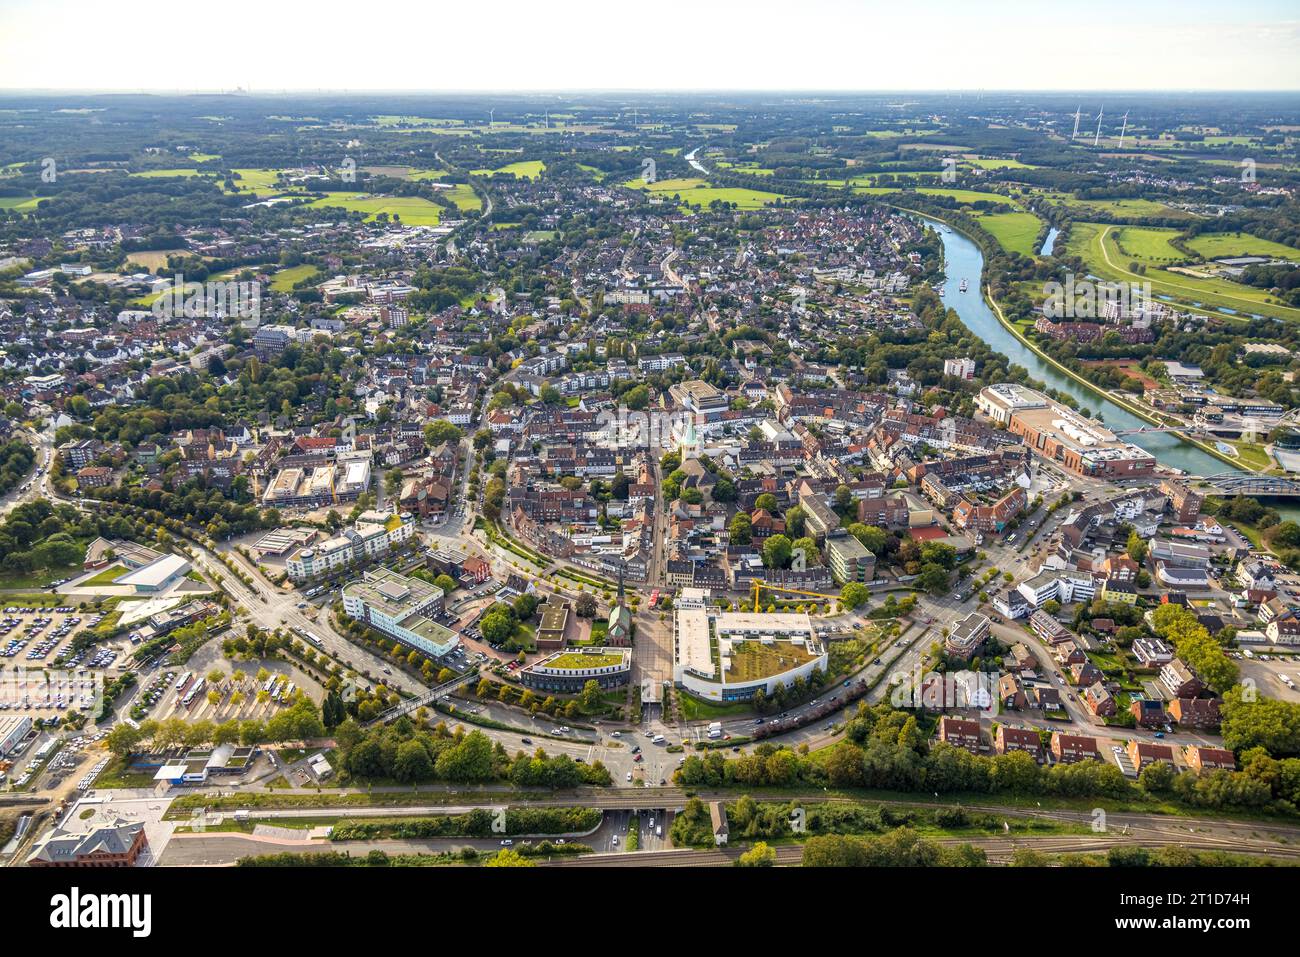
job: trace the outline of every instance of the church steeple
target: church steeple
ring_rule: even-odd
[[[617,596],[617,604],[621,607],[625,602],[624,573],[626,562],[620,562],[619,569],[618,587]]]

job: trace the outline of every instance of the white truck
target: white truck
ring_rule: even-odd
[[[707,732],[708,739],[716,739],[722,737],[723,732],[721,722],[713,722],[708,725]]]

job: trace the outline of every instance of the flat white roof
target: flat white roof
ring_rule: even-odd
[[[705,675],[716,675],[716,668],[710,652],[710,632],[708,612],[702,609],[677,609],[676,614],[676,645],[675,652],[678,665]]]
[[[185,558],[175,555],[166,555],[126,575],[116,579],[115,584],[137,586],[150,586],[157,587],[170,578],[188,570],[189,562]]]

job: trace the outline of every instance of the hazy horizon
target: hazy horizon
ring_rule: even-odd
[[[594,0],[574,0],[548,7],[516,0],[497,0],[487,21],[476,7],[415,5],[401,0],[372,0],[364,5],[322,0],[309,10],[274,7],[249,0],[229,0],[217,10],[144,0],[103,5],[81,0],[8,0],[0,14],[0,89],[9,92],[217,93],[245,89],[272,92],[769,92],[808,93],[997,91],[1006,92],[1300,92],[1300,11],[1293,1],[1267,0],[1232,10],[1206,0],[1152,0],[1139,6],[1119,0],[1043,4],[997,0],[978,6],[943,0],[916,9],[868,0],[806,0],[796,8],[770,0],[719,0],[707,5],[678,0],[612,5]],[[54,31],[57,44],[32,42]]]

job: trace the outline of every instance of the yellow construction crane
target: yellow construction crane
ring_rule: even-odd
[[[819,598],[835,602],[839,602],[839,596],[797,589],[769,584],[756,578],[753,582],[753,607],[755,612],[760,611],[760,599],[762,590],[767,590]]]

